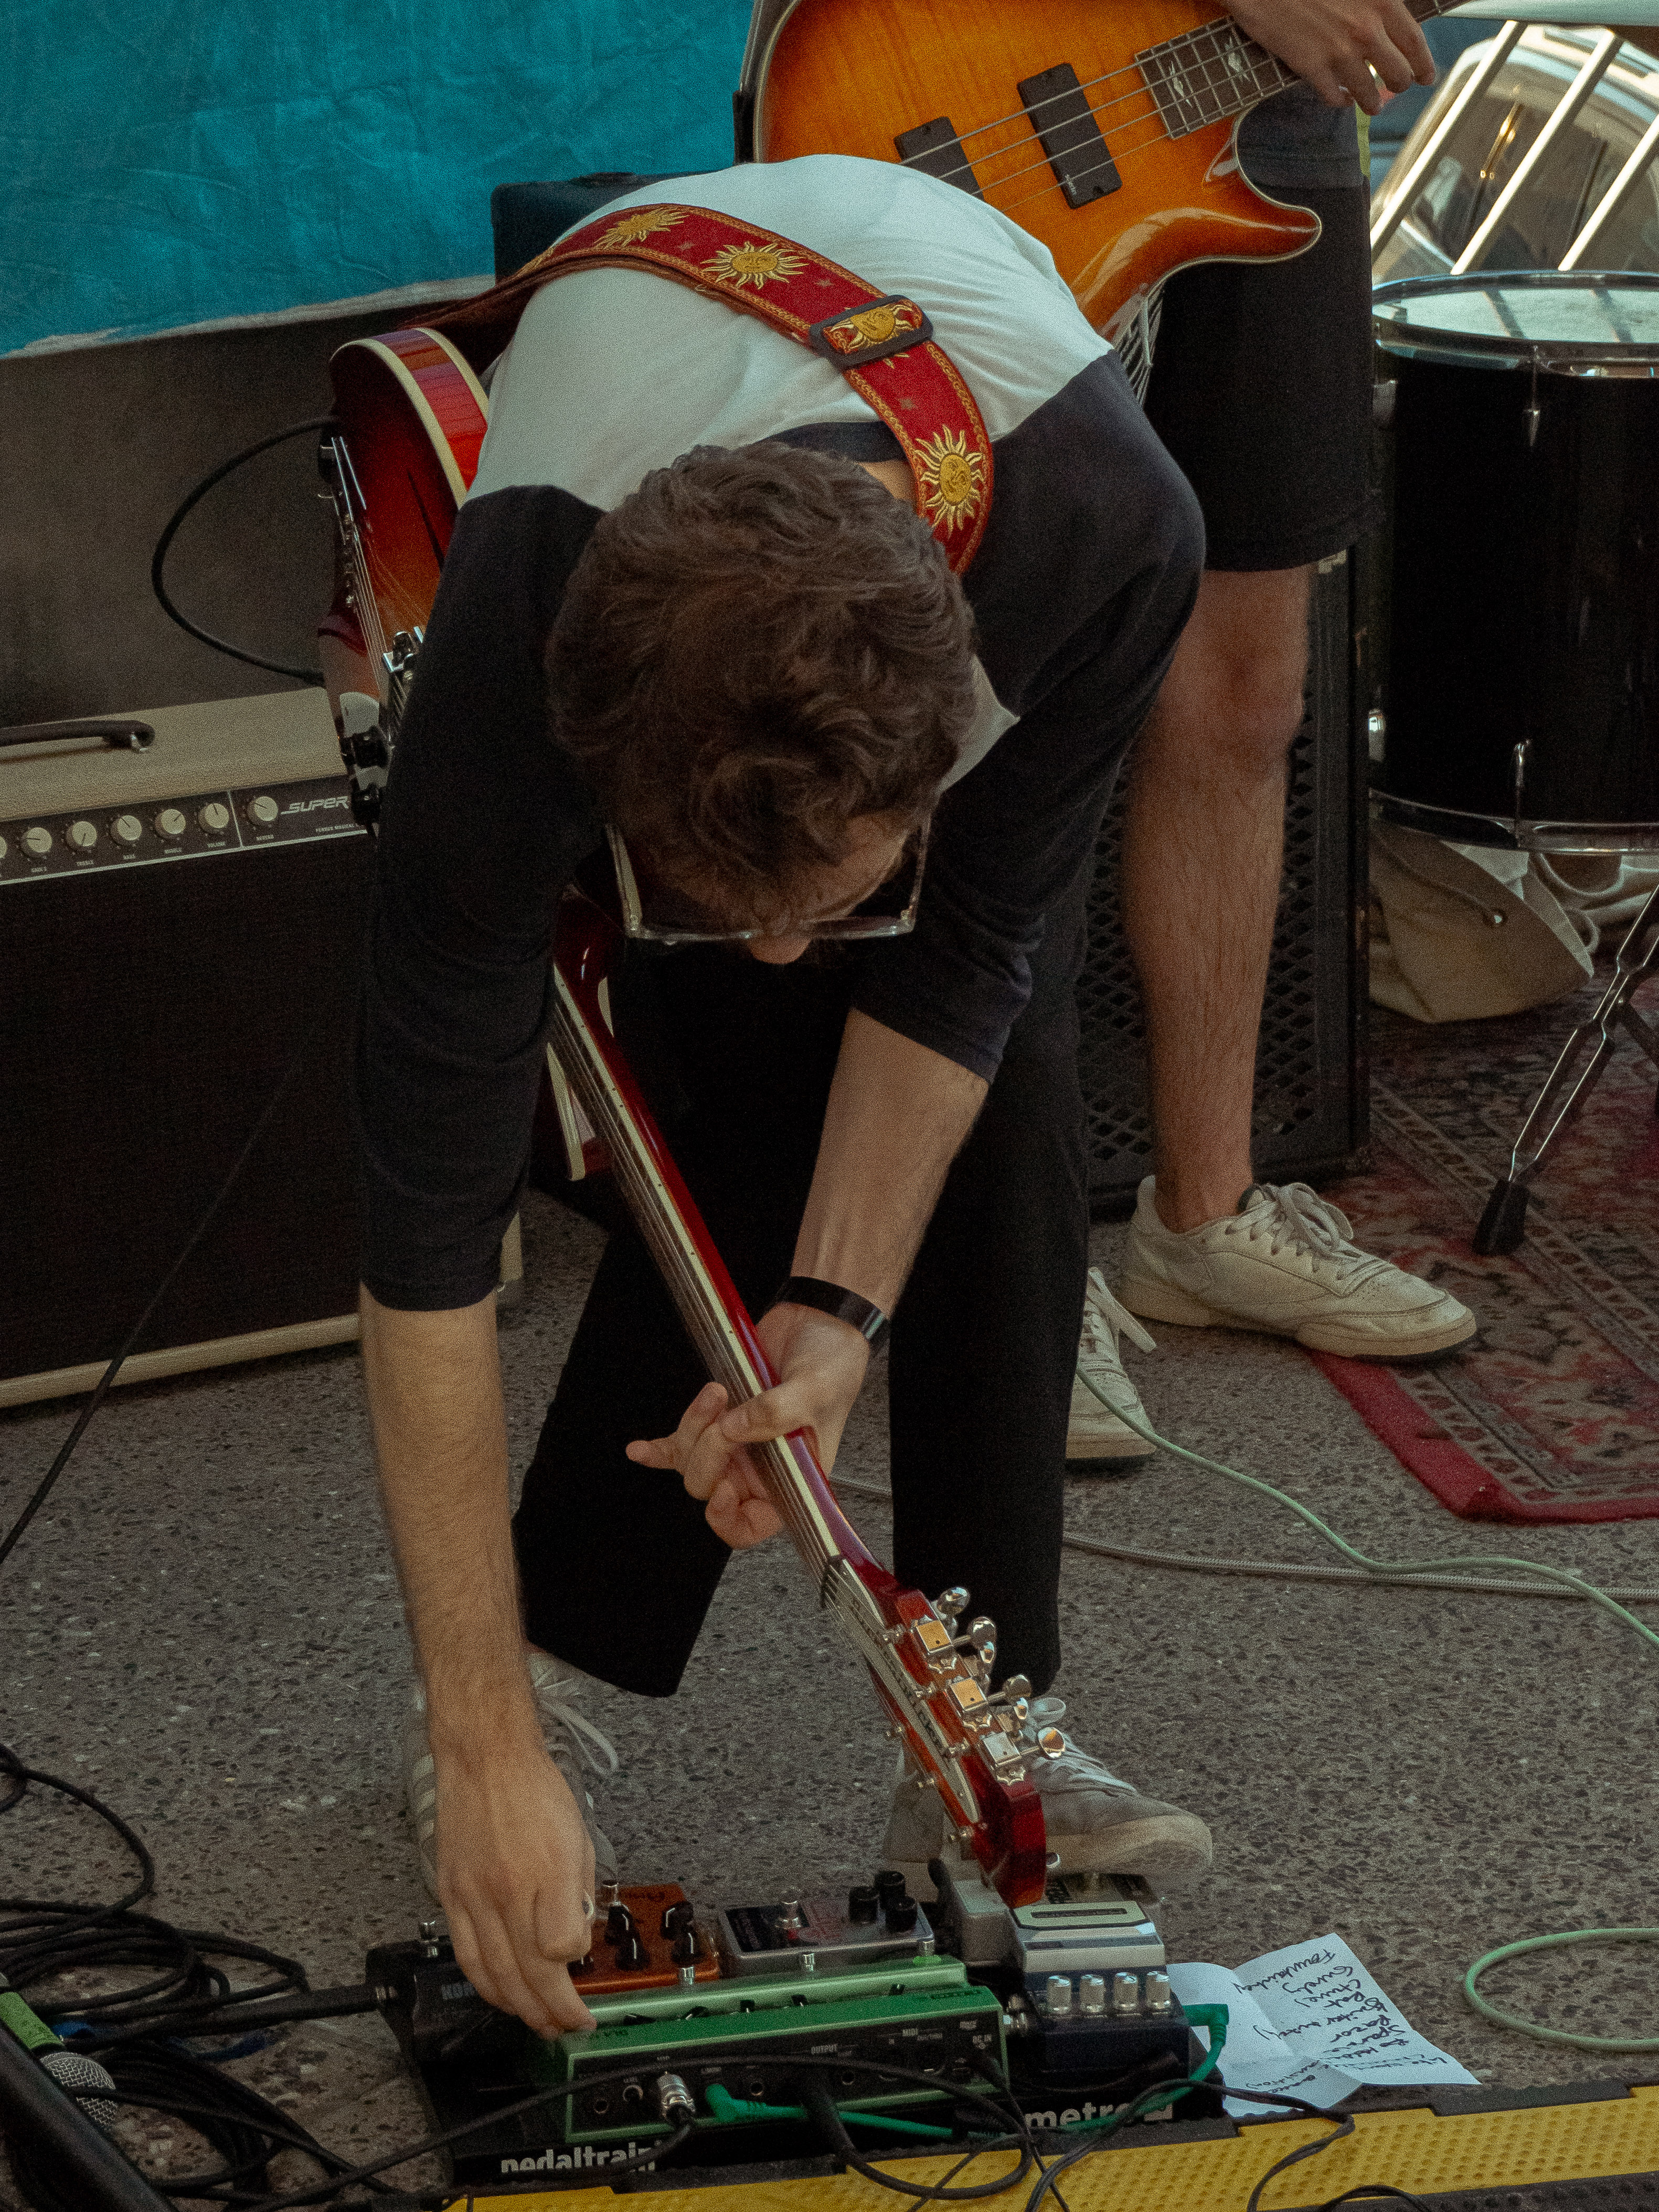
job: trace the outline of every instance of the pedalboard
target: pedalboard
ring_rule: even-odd
[[[634,1885],[600,1893],[590,1958],[570,1970],[595,2025],[544,2040],[480,2000],[429,1923],[418,1942],[383,1946],[368,1955],[368,1978],[409,2061],[436,2127],[471,2126],[453,2153],[455,2181],[475,2187],[514,2173],[570,2173],[643,2157],[669,2133],[664,2083],[689,2099],[691,2136],[676,2147],[673,2162],[704,2166],[822,2154],[823,2145],[800,2112],[806,2078],[821,2081],[854,2124],[859,2113],[948,2123],[953,2106],[1005,2081],[1037,2127],[1066,2125],[1154,2080],[1187,2075],[1202,2054],[1170,1985],[1151,1891],[1126,1877],[1055,1875],[1042,1903],[1012,1910],[969,1869],[935,1865],[939,1901],[925,1913],[895,1872],[846,1892],[724,1908],[703,1923],[678,1885]],[[539,2088],[546,2102],[516,2110]]]

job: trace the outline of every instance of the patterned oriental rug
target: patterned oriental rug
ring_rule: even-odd
[[[1533,1186],[1524,1243],[1513,1255],[1479,1258],[1469,1240],[1524,1115],[1573,1023],[1587,1015],[1603,987],[1600,980],[1554,1006],[1489,1021],[1428,1026],[1378,1007],[1371,1009],[1374,1172],[1329,1187],[1327,1194],[1352,1218],[1358,1243],[1451,1289],[1482,1322],[1474,1348],[1431,1364],[1398,1368],[1312,1354],[1372,1430],[1447,1507],[1465,1518],[1500,1522],[1585,1521],[1659,1516],[1659,1134],[1654,1069],[1629,1039],[1622,1040],[1588,1103]]]

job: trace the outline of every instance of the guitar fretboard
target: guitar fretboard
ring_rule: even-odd
[[[1245,33],[1231,17],[1223,16],[1134,56],[1170,137],[1179,137],[1209,124],[1240,114],[1300,81],[1294,70]],[[1411,14],[1419,21],[1441,13],[1455,0],[1407,0]]]

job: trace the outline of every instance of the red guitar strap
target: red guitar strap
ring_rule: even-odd
[[[479,370],[504,349],[529,299],[543,284],[576,270],[618,265],[656,273],[762,319],[836,368],[894,434],[914,474],[919,510],[946,550],[953,572],[965,572],[979,546],[989,515],[993,483],[993,449],[977,405],[917,302],[902,295],[875,295],[869,285],[829,258],[767,229],[704,209],[663,203],[601,216],[560,241],[490,291],[429,319]]]

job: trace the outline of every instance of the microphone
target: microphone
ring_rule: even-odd
[[[12,1990],[0,1992],[0,2130],[27,2159],[35,2160],[83,2212],[172,2212],[172,2209],[63,2084],[115,2087],[106,2069],[66,2050]],[[116,2107],[100,2099],[105,2111],[112,2118]],[[36,2059],[34,2047],[46,2045],[44,2057]]]
[[[110,2073],[100,2063],[67,2047],[43,2051],[37,2062],[68,2092],[98,2087],[115,2092],[118,2087]],[[120,2106],[109,2100],[77,2096],[75,2100],[80,2110],[106,2132],[113,2128]]]

